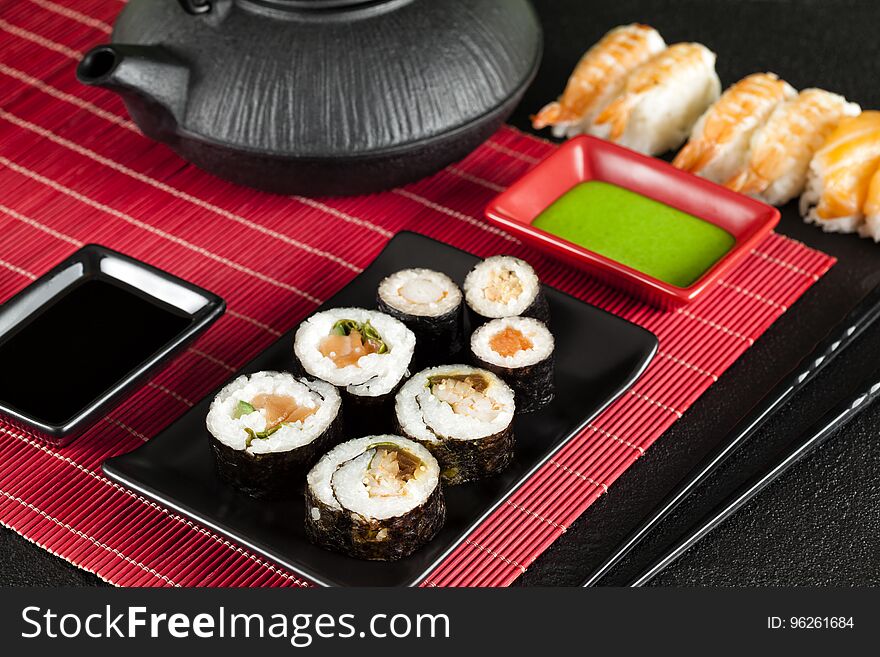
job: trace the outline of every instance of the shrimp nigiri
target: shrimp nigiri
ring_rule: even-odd
[[[801,194],[805,185],[810,162],[812,158],[844,116],[857,116],[861,110],[857,104],[848,102],[842,96],[819,89],[805,89],[794,100],[778,105],[764,126],[755,131],[745,163],[735,175],[725,183],[728,188],[753,196],[773,205],[782,205]]]
[[[623,93],[598,115],[590,132],[596,136],[607,139],[646,154],[655,155],[677,147],[684,141],[695,121],[720,94],[720,82],[714,68],[716,55],[704,46],[696,43],[678,43],[661,52],[635,70],[627,79]]]
[[[770,72],[750,75],[727,89],[716,103],[697,121],[689,141],[674,159],[673,165],[718,183],[726,182],[743,164],[753,132],[766,122],[771,113],[780,103],[795,97],[797,92],[789,85]]]
[[[880,111],[866,111],[856,117],[843,118],[824,146],[816,154],[811,162],[806,189],[801,198],[801,210],[805,221],[818,224],[827,232],[856,232],[864,218],[864,208],[872,178],[880,164]]]
[[[859,228],[860,236],[872,238],[876,242],[880,242],[880,167],[872,176],[863,210],[865,217],[864,223]]]
[[[557,101],[548,104],[531,119],[536,130],[552,125],[556,137],[571,136],[585,132],[597,114],[620,93],[630,72],[666,47],[664,40],[654,28],[639,23],[614,28],[584,54],[569,79],[563,94]]]

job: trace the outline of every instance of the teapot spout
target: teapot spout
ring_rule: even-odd
[[[132,117],[145,134],[155,139],[167,141],[169,136],[177,132],[177,126],[183,121],[188,92],[189,68],[161,46],[146,46],[113,44],[95,47],[87,53],[78,65],[76,73],[79,81],[88,85],[102,87],[120,94],[125,102]]]

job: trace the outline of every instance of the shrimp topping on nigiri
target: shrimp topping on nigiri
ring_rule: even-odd
[[[613,29],[583,55],[571,76],[561,97],[543,108],[531,119],[536,130],[552,125],[554,134],[558,137],[580,134],[586,131],[597,114],[620,93],[630,72],[666,47],[664,40],[654,28],[639,24],[631,24]]]
[[[801,209],[805,221],[817,224],[827,232],[855,232],[864,221],[864,209],[873,177],[880,164],[880,111],[866,111],[856,117],[843,118],[824,146],[816,154],[811,162],[806,189],[801,199]]]
[[[727,89],[718,100],[697,122],[689,141],[674,159],[673,165],[718,183],[725,183],[739,170],[745,160],[751,138],[757,128],[762,126],[779,104],[795,97],[797,93],[790,85],[772,73],[751,74]]]
[[[758,198],[772,205],[782,205],[801,194],[805,185],[810,161],[843,117],[858,115],[861,110],[857,104],[847,102],[844,97],[821,89],[805,89],[794,100],[778,105],[764,126],[756,130],[751,140],[750,149],[744,165],[734,176],[725,183],[729,188]]]
[[[683,142],[697,119],[711,103],[717,99],[720,92],[720,83],[714,67],[716,55],[704,46],[696,43],[678,43],[659,53],[635,70],[627,79],[623,93],[598,115],[591,130],[591,134],[620,144],[645,154],[655,155],[677,147]]]

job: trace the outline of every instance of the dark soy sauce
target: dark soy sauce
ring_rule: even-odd
[[[89,278],[73,286],[0,345],[0,399],[27,415],[50,424],[64,424],[124,377],[189,325],[191,318],[167,306],[143,298],[127,286],[99,278]]]

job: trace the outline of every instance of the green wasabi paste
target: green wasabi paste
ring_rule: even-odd
[[[735,240],[731,234],[712,223],[613,184],[601,181],[588,181],[579,184],[558,199],[533,221],[534,226],[667,283],[686,288],[698,279],[733,247]]]

